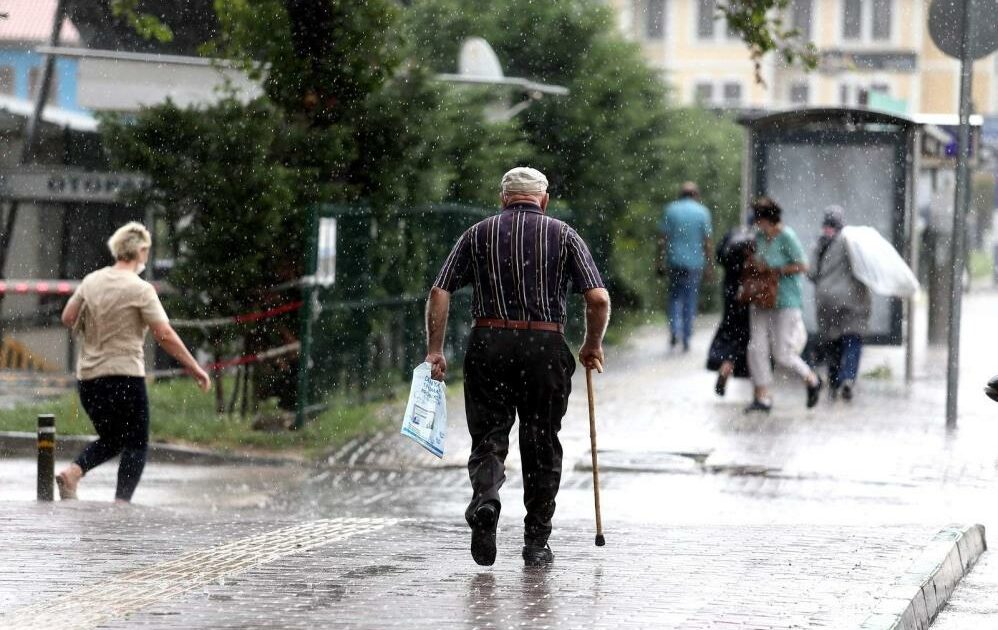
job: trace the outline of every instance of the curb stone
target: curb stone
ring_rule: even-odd
[[[952,525],[940,530],[922,553],[907,570],[884,594],[874,612],[863,623],[860,630],[926,630],[946,603],[963,576],[967,574],[987,548],[984,525],[976,524],[971,526]]]
[[[149,442],[148,461],[162,463],[205,465],[244,465],[267,466],[300,465],[305,461],[294,457],[266,456],[243,453],[232,453],[159,442]],[[37,437],[35,433],[27,432],[0,432],[0,459],[16,456],[33,457],[37,454]],[[72,458],[77,451],[96,439],[97,436],[71,435],[56,437],[56,457],[61,459]]]

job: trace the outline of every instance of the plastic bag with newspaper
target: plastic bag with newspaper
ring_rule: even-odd
[[[443,458],[447,428],[446,395],[444,382],[431,379],[431,365],[425,362],[414,369],[410,393],[402,424],[401,434],[411,439],[439,458]]]

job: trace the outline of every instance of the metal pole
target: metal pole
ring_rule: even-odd
[[[306,412],[308,405],[309,376],[311,364],[312,327],[315,309],[314,304],[316,294],[315,277],[317,264],[318,230],[317,207],[311,206],[308,212],[305,257],[305,268],[306,276],[301,290],[303,303],[301,311],[298,382],[297,386],[296,411],[294,429],[302,429],[306,421]]]
[[[961,53],[961,84],[959,114],[959,150],[958,155],[952,241],[951,280],[951,303],[948,342],[949,346],[948,358],[947,385],[946,425],[950,429],[957,427],[960,328],[962,301],[962,282],[965,263],[965,219],[969,197],[968,191],[969,181],[968,165],[969,153],[969,123],[973,62],[969,54],[970,0],[963,0]]]
[[[37,501],[54,501],[54,454],[56,431],[54,414],[40,414],[37,419]]]
[[[920,156],[922,133],[916,129],[912,129],[907,136],[907,146],[908,156],[906,161],[907,175],[906,173],[905,220],[907,241],[906,246],[907,261],[913,273],[917,276],[919,271],[918,264],[919,253],[916,226],[915,182],[920,169]],[[914,369],[916,300],[917,296],[913,295],[905,301],[906,317],[905,348],[905,382],[909,384],[914,380]]]

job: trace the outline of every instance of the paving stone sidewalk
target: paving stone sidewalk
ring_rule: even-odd
[[[552,541],[558,558],[549,570],[523,569],[517,542],[523,532],[514,526],[500,530],[500,558],[493,569],[479,569],[468,557],[466,528],[452,520],[334,519],[301,523],[275,518],[272,512],[248,514],[239,522],[217,517],[197,518],[149,508],[115,508],[86,502],[73,505],[8,505],[0,519],[8,541],[0,553],[0,566],[19,568],[0,574],[0,627],[93,628],[513,628],[858,628],[876,605],[884,587],[904,571],[935,532],[932,527],[629,526],[609,531],[607,547],[594,548],[589,523],[565,522]]]

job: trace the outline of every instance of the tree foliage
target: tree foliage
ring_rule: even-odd
[[[739,35],[746,44],[755,65],[755,76],[758,83],[765,85],[761,70],[761,60],[767,54],[777,52],[788,65],[798,64],[808,71],[817,67],[818,59],[817,50],[813,44],[801,40],[801,34],[798,30],[787,27],[784,19],[787,9],[791,6],[792,0],[729,0],[718,5],[718,10],[725,18],[730,29]]]
[[[648,269],[653,268],[655,234],[662,204],[671,197],[685,178],[700,181],[706,201],[721,210],[720,217],[731,215],[737,203],[738,167],[740,152],[737,127],[721,117],[691,113],[680,117],[668,107],[665,82],[644,62],[637,46],[624,40],[616,31],[611,10],[596,1],[580,0],[552,3],[510,0],[474,6],[459,0],[415,0],[406,19],[419,61],[446,73],[454,71],[460,45],[469,36],[482,36],[493,46],[507,75],[564,85],[571,91],[567,97],[546,97],[516,117],[532,149],[532,163],[548,174],[553,198],[573,211],[573,223],[584,233],[598,259],[612,263],[605,269],[619,303],[651,303],[655,282]],[[640,232],[644,234],[637,249],[632,245]],[[644,258],[632,264],[631,254]],[[719,155],[720,162],[708,162]]]

